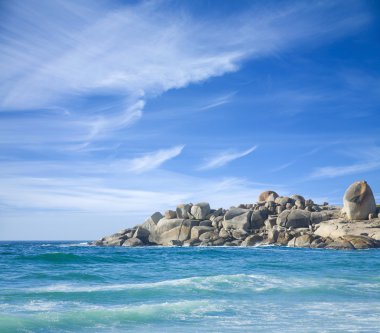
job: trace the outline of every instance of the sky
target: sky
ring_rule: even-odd
[[[378,1],[226,1],[219,0],[171,1],[124,1],[14,0],[0,2],[0,240],[91,240],[143,222],[152,212],[173,209],[180,203],[208,201],[215,208],[256,202],[259,192],[270,189],[282,195],[300,194],[319,203],[341,204],[344,191],[354,181],[366,179],[380,203],[380,6]]]

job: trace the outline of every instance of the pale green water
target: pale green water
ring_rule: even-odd
[[[0,332],[242,332],[380,332],[380,250],[352,251],[317,250],[270,247],[252,248],[168,248],[159,247],[139,248],[108,248],[80,246],[66,242],[0,242]]]

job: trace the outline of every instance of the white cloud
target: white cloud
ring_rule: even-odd
[[[248,155],[257,149],[257,146],[254,146],[249,149],[242,152],[224,152],[210,159],[203,165],[198,169],[201,170],[213,169],[221,167],[235,160],[243,157]]]
[[[135,123],[142,115],[144,101],[172,89],[180,88],[238,70],[243,59],[271,56],[311,37],[315,41],[319,39],[323,41],[354,30],[366,23],[369,19],[363,11],[358,10],[356,16],[350,12],[355,5],[348,6],[349,20],[342,14],[342,18],[325,15],[339,5],[326,3],[286,5],[275,10],[266,8],[254,8],[221,20],[214,18],[200,19],[184,11],[174,12],[161,2],[144,2],[136,5],[112,6],[108,3],[91,1],[91,5],[85,1],[58,1],[48,2],[15,0],[4,6],[0,29],[4,26],[0,62],[0,109],[11,110],[25,110],[66,108],[70,120],[50,119],[49,127],[66,127],[59,135],[60,140],[83,144]],[[99,95],[124,101],[111,109],[91,106],[83,107],[81,103],[90,97]],[[227,97],[204,106],[204,110],[227,103],[231,97]],[[55,132],[46,133],[50,146],[57,136]],[[43,119],[37,114],[35,123],[44,125]],[[138,111],[127,111],[139,104]],[[8,143],[13,138],[4,138]]]
[[[304,6],[300,4],[279,9],[275,11],[253,10],[222,22],[217,20],[201,21],[183,12],[179,14],[169,11],[159,3],[149,2],[132,6],[121,6],[116,9],[101,8],[101,3],[90,7],[72,2],[54,2],[50,4],[32,1],[14,1],[8,5],[12,11],[12,20],[7,23],[7,38],[0,60],[0,71],[4,79],[1,85],[0,93],[3,108],[23,109],[50,105],[69,96],[95,94],[100,92],[130,96],[153,95],[237,70],[243,58],[270,55],[308,37],[328,34],[332,36],[355,29],[368,21],[366,16],[353,17],[349,20],[331,20],[322,16],[335,5],[325,3]]]
[[[333,178],[347,175],[367,172],[375,170],[380,169],[380,162],[370,162],[366,163],[361,163],[344,166],[330,166],[318,168],[313,171],[310,178]]]
[[[131,160],[127,162],[127,170],[137,173],[142,173],[148,171],[153,170],[157,168],[167,161],[179,155],[182,151],[185,146],[176,146],[169,149],[164,149],[153,152]]]
[[[99,116],[89,123],[91,130],[89,134],[87,139],[90,140],[105,133],[112,132],[116,130],[124,128],[133,124],[139,120],[142,116],[142,111],[145,105],[145,101],[140,100],[130,106],[123,112],[115,115]]]
[[[278,184],[267,184],[255,183],[245,179],[234,177],[207,178],[194,176],[157,169],[138,177],[122,169],[122,164],[115,165],[83,163],[79,165],[71,165],[47,164],[43,162],[27,163],[15,162],[0,168],[0,181],[2,185],[2,190],[0,194],[0,201],[3,211],[10,211],[28,214],[31,211],[67,211],[72,213],[107,214],[138,214],[143,217],[157,210],[163,211],[173,207],[182,202],[188,202],[209,201],[213,208],[228,207],[242,203],[251,203],[255,202],[259,193],[268,188],[272,188],[280,193],[289,192]],[[64,177],[57,177],[59,171],[66,173]],[[143,221],[137,220],[130,222],[136,224]],[[231,201],[231,193],[235,194]]]
[[[233,93],[229,93],[214,99],[214,100],[203,106],[198,109],[201,111],[211,109],[231,102],[233,97],[236,93],[237,92],[231,92]]]

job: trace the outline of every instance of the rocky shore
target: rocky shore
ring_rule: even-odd
[[[380,247],[380,209],[376,205],[373,193],[369,185],[364,181],[358,181],[349,186],[343,197],[343,208],[332,206],[327,203],[317,204],[310,199],[306,200],[302,195],[280,196],[275,191],[266,191],[260,194],[257,202],[253,204],[244,204],[226,209],[211,209],[209,203],[205,202],[194,204],[179,204],[175,210],[168,210],[162,215],[159,211],[152,214],[143,224],[122,230],[114,234],[90,243],[95,246],[152,246],[156,245],[171,246],[243,246],[274,245],[296,247],[340,249],[363,249]]]

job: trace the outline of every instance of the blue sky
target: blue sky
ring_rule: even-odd
[[[209,201],[214,208],[254,202],[261,191],[272,188],[284,196],[298,193],[321,202],[341,203],[345,188],[355,180],[367,179],[380,202],[380,7],[377,1],[136,1],[15,1],[1,2],[0,19],[0,239],[94,239],[143,221],[150,213],[171,208],[182,202]]]

